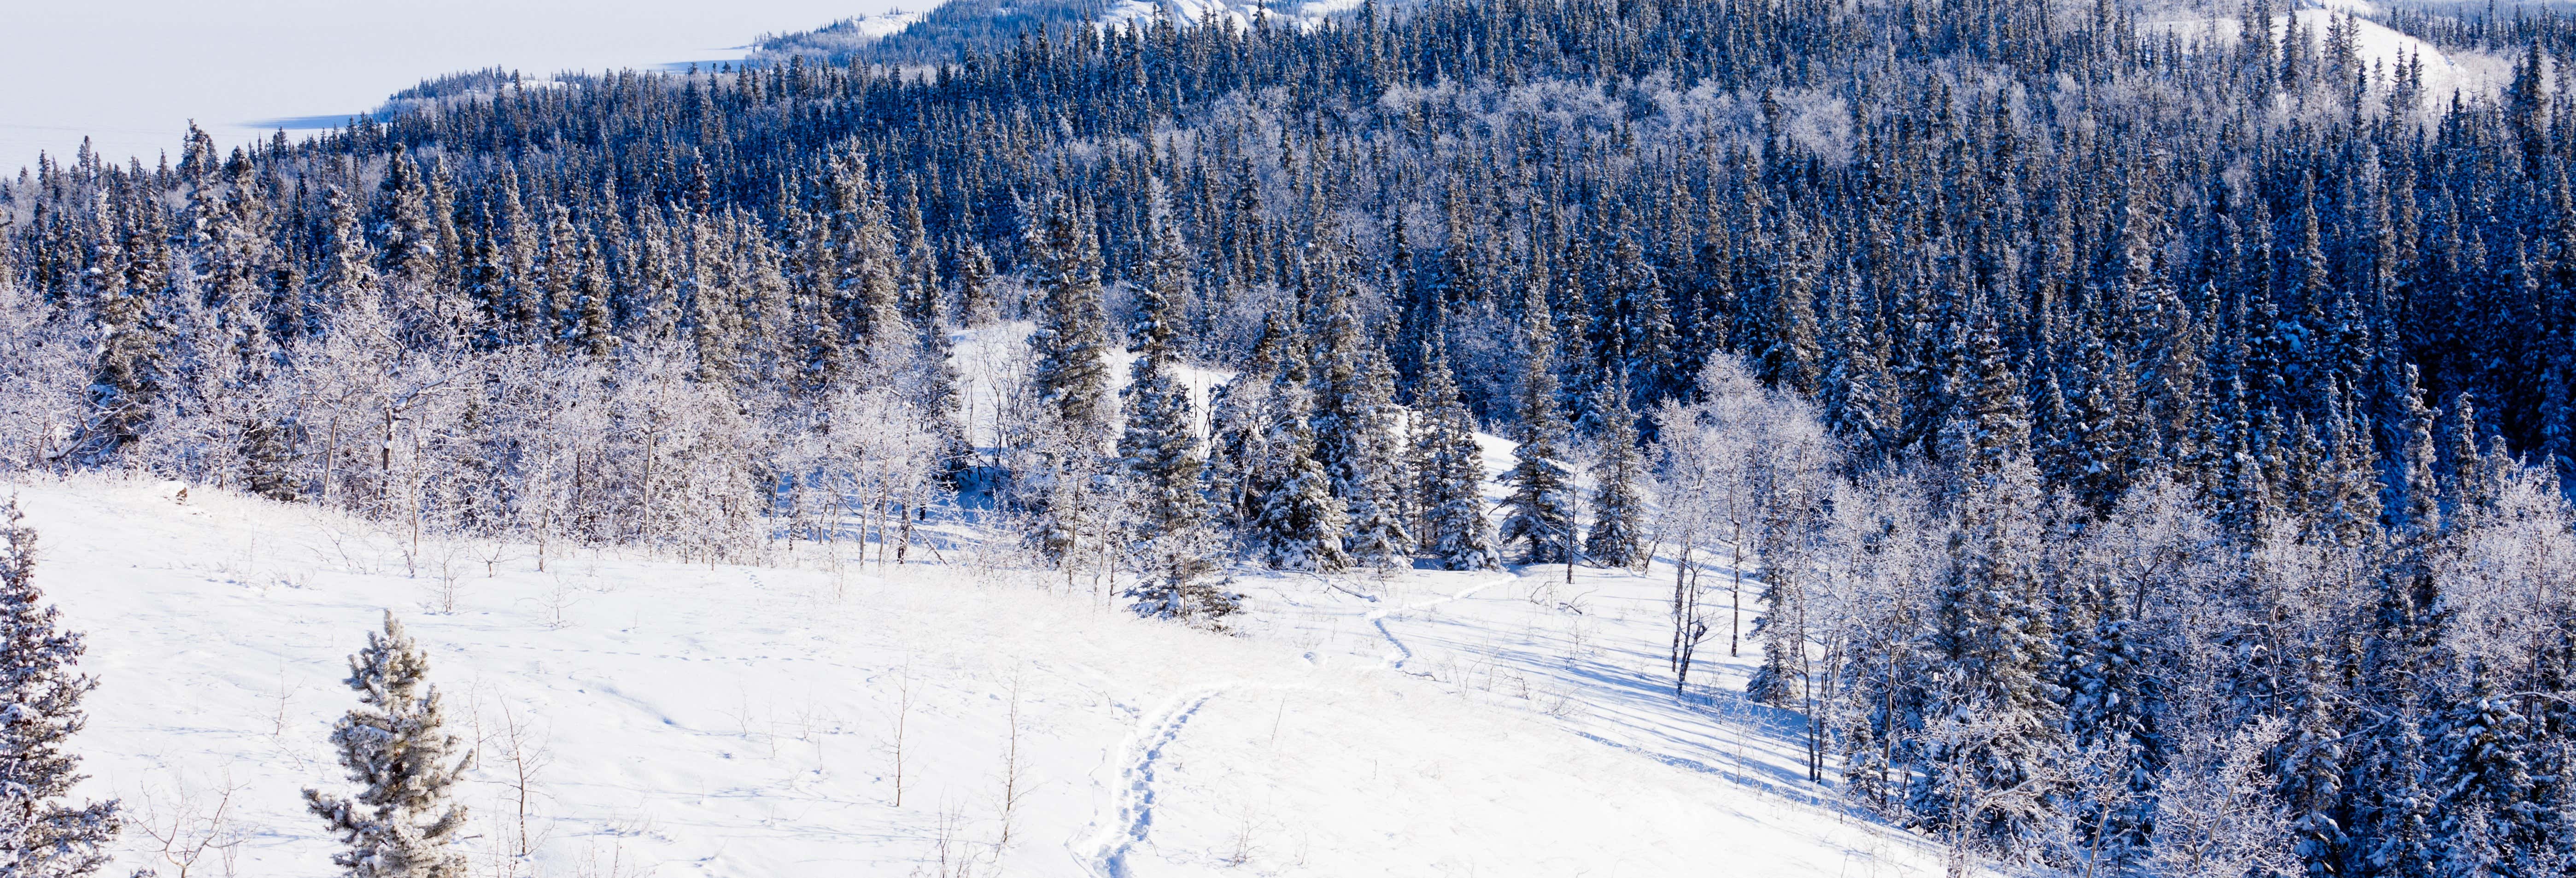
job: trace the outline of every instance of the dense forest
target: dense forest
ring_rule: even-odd
[[[1764,649],[1754,694],[1806,718],[1810,775],[1958,853],[2103,875],[2576,875],[2576,286],[2576,102],[2569,91],[2576,19],[2489,6],[2297,15],[2268,1],[2207,10],[1969,0],[1435,0],[1287,25],[1259,17],[974,27],[859,49],[719,69],[536,80],[494,71],[428,82],[339,132],[228,149],[197,133],[161,162],[49,157],[0,188],[0,467],[127,470],[347,509],[405,528],[743,560],[851,522],[900,559],[924,510],[965,505],[1018,529],[1039,562],[1118,582],[1140,611],[1222,626],[1229,570],[1673,562],[1674,690],[1686,695],[1695,648]],[[2511,68],[2499,92],[2431,89],[2420,53],[2366,58],[2361,37],[2390,30]],[[1515,442],[1493,504],[1477,430]],[[1730,619],[1710,594],[1759,591],[1759,618]]]

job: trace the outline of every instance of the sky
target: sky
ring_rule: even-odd
[[[0,16],[10,37],[0,56],[0,174],[33,164],[40,150],[68,157],[86,135],[109,157],[139,156],[150,166],[165,151],[175,152],[192,118],[227,148],[264,137],[283,120],[335,119],[375,107],[392,93],[442,73],[496,66],[537,74],[740,58],[759,33],[806,30],[842,18],[929,5],[924,0],[135,0],[0,0]]]

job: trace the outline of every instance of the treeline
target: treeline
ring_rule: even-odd
[[[1394,12],[1375,4],[1310,27],[1158,20],[961,38],[953,58],[860,55],[682,75],[627,73],[542,83],[486,71],[413,90],[393,113],[315,139],[226,150],[193,133],[172,162],[43,161],[0,190],[6,216],[0,459],[17,468],[125,467],[351,509],[404,526],[742,558],[857,516],[887,552],[953,487],[1018,523],[1051,564],[1119,575],[1146,609],[1209,620],[1235,608],[1221,575],[1233,563],[1326,571],[1370,564],[1633,563],[1677,550],[1675,673],[1704,637],[1702,561],[1761,566],[1766,698],[1799,700],[1855,797],[1971,851],[2180,874],[2527,874],[2566,871],[2566,478],[2576,466],[2576,117],[2555,20],[2396,12],[2389,20],[2443,44],[2510,52],[2513,82],[2498,96],[2427,94],[2421,58],[2365,59],[2357,18],[2308,28],[2265,0],[2168,25],[2117,4],[1455,0]],[[1476,429],[1517,441],[1502,507],[1488,510]],[[1788,438],[1743,447],[1750,424]]]

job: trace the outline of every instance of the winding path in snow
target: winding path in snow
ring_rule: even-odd
[[[1140,713],[1136,725],[1117,751],[1118,777],[1108,792],[1100,833],[1091,842],[1086,864],[1096,878],[1129,878],[1128,856],[1145,840],[1153,824],[1155,799],[1154,774],[1164,749],[1175,741],[1184,726],[1212,699],[1240,685],[1231,681],[1185,689],[1151,711]],[[1429,610],[1516,580],[1515,576],[1503,576],[1439,598],[1372,612],[1366,618],[1396,650],[1386,656],[1382,667],[1403,671],[1403,664],[1413,656],[1411,650],[1385,626],[1386,619],[1404,614]],[[1305,687],[1255,684],[1256,689],[1293,689]]]
[[[1365,617],[1396,650],[1383,659],[1381,667],[1419,676],[1423,675],[1404,669],[1403,665],[1413,657],[1411,649],[1388,629],[1385,622],[1388,618],[1402,614],[1431,609],[1459,600],[1465,599],[1493,587],[1515,581],[1518,576],[1506,576],[1479,584],[1444,597],[1416,603],[1394,609],[1373,611]]]
[[[1120,771],[1116,784],[1109,789],[1114,817],[1104,823],[1101,834],[1095,839],[1089,865],[1097,878],[1128,878],[1127,856],[1146,836],[1151,827],[1155,797],[1153,787],[1154,771],[1163,749],[1174,741],[1183,726],[1210,700],[1230,688],[1233,684],[1216,684],[1183,691],[1150,713],[1141,715],[1137,725],[1120,748]]]

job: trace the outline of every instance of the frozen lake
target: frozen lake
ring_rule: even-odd
[[[148,166],[165,150],[174,152],[192,118],[228,149],[285,125],[316,128],[376,106],[391,93],[441,73],[495,66],[541,75],[566,70],[600,70],[739,58],[759,33],[807,30],[840,18],[932,5],[908,0],[436,0],[432,2],[313,0],[0,0],[0,20],[9,21],[10,46],[0,54],[0,171],[12,176],[42,151],[68,157],[86,134],[107,157],[141,156]]]

